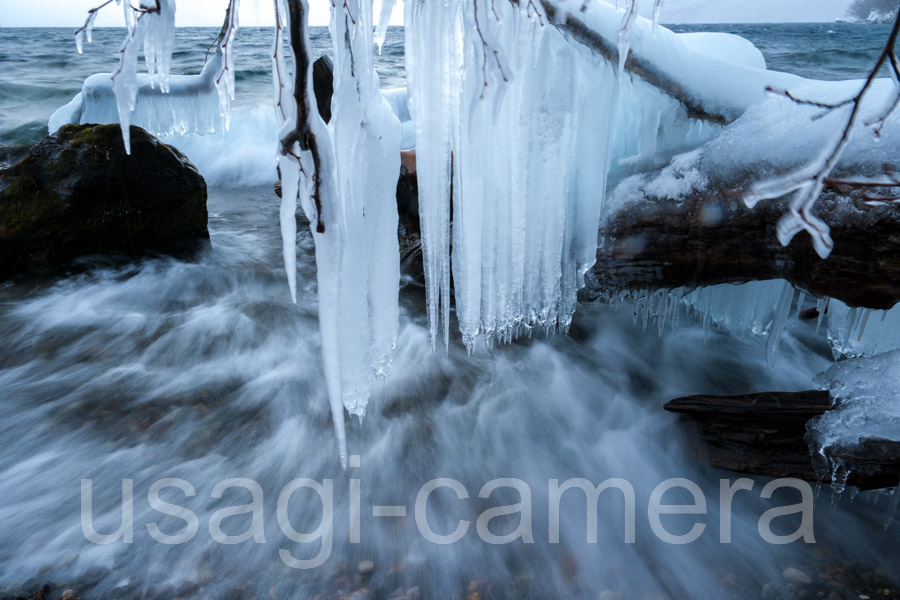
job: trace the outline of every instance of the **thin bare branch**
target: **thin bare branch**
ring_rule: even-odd
[[[762,200],[780,197],[791,192],[798,192],[790,204],[790,212],[778,224],[779,239],[786,245],[800,230],[806,230],[811,234],[818,253],[824,258],[829,255],[833,246],[828,226],[812,214],[812,209],[828,179],[849,143],[854,128],[859,118],[864,99],[876,80],[879,72],[886,63],[890,65],[896,75],[900,73],[894,49],[900,34],[900,14],[898,14],[890,35],[877,61],[856,95],[839,103],[827,103],[797,98],[786,90],[767,90],[783,96],[796,104],[824,109],[826,114],[842,108],[849,108],[839,137],[815,161],[795,172],[757,185],[752,192],[745,197],[745,202],[751,206]],[[866,125],[873,126],[876,137],[887,119],[900,103],[900,94],[897,94],[878,118]]]
[[[85,21],[84,25],[75,31],[74,35],[78,35],[87,29],[95,14],[102,9],[113,2],[115,0],[107,0],[102,4],[89,10],[88,11],[88,16]]]

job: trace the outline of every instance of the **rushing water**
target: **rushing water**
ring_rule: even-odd
[[[0,589],[30,580],[71,582],[86,597],[339,598],[359,588],[354,566],[363,559],[376,563],[368,594],[378,598],[417,586],[424,597],[595,598],[608,589],[628,598],[755,598],[790,565],[821,579],[820,566],[832,560],[865,578],[875,571],[898,577],[898,526],[882,531],[884,507],[846,501],[833,514],[825,497],[816,504],[815,544],[770,545],[756,529],[764,510],[798,502],[796,491],[761,500],[762,479],[734,500],[733,543],[720,544],[719,478],[738,478],[703,466],[688,435],[660,406],[670,398],[695,393],[723,394],[809,389],[814,375],[830,366],[830,353],[812,332],[816,324],[792,321],[773,371],[767,368],[763,341],[704,329],[685,313],[677,330],[659,335],[635,325],[630,306],[581,306],[569,337],[535,338],[470,358],[456,342],[447,355],[432,355],[423,316],[423,290],[409,283],[402,291],[402,327],[393,374],[373,399],[366,422],[348,424],[349,449],[362,463],[344,473],[338,465],[320,359],[312,240],[304,228],[298,239],[298,304],[291,305],[283,273],[269,138],[269,94],[268,31],[242,31],[235,126],[225,140],[177,140],[213,184],[209,199],[211,248],[194,263],[157,258],[127,267],[105,267],[60,280],[5,283],[0,293]],[[0,29],[0,144],[29,144],[41,136],[49,113],[76,93],[85,75],[109,69],[120,32],[99,29],[84,56],[76,56],[67,31]],[[277,500],[284,486],[297,477],[334,481],[334,544],[323,567],[305,571],[286,568],[278,551],[309,560],[322,549],[322,541],[290,542],[278,521]],[[866,27],[856,50],[843,49],[834,71],[801,58],[825,34],[815,25],[796,43],[786,27],[743,27],[781,68],[836,78],[863,74],[883,29]],[[584,495],[576,489],[562,503],[560,544],[549,543],[549,479],[585,478],[596,484],[613,477],[627,479],[636,490],[635,541],[626,543],[627,516],[620,491],[604,492],[599,502],[597,543],[588,544]],[[475,522],[485,509],[519,502],[520,494],[506,487],[479,499],[480,487],[494,478],[518,478],[531,488],[534,543],[494,545],[482,541]],[[667,531],[684,535],[695,521],[707,526],[697,542],[669,545],[654,535],[647,512],[653,488],[672,477],[695,480],[707,500],[707,514],[663,517]],[[234,488],[213,499],[214,486],[228,478],[253,478],[262,490],[262,538],[228,546],[214,541],[207,526],[215,510],[250,502],[250,492]],[[97,531],[111,533],[120,524],[122,479],[134,480],[134,542],[93,545],[83,534],[80,516],[82,479],[93,479],[93,517]],[[182,478],[194,487],[195,497],[169,487],[159,495],[196,513],[200,531],[184,545],[165,545],[154,541],[146,525],[155,523],[169,536],[184,530],[186,522],[151,509],[148,488],[161,478]],[[433,478],[456,478],[466,489],[468,500],[440,488],[428,503],[428,525],[444,536],[466,519],[470,529],[458,544],[434,545],[421,534],[413,515],[418,492]],[[290,521],[298,531],[313,532],[322,521],[322,503],[310,490],[299,490],[290,504]],[[195,72],[214,30],[180,30],[177,72]],[[402,31],[393,30],[381,63],[385,85],[402,85]],[[359,479],[361,515],[359,544],[350,542],[354,480]],[[249,514],[225,519],[222,530],[235,536],[250,527]],[[519,514],[491,520],[490,531],[500,536],[516,528]],[[373,517],[372,505],[404,505],[407,517]],[[780,534],[796,531],[800,520],[788,516],[772,525]],[[324,53],[326,33],[318,31],[313,44]],[[672,491],[665,502],[691,502]],[[766,28],[783,32],[775,43]]]

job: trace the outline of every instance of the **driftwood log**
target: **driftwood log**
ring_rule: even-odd
[[[814,390],[794,393],[778,392],[733,396],[696,396],[674,399],[665,405],[665,410],[680,414],[696,427],[705,443],[699,450],[699,455],[715,467],[740,473],[783,478],[796,478],[814,482],[820,480],[806,439],[806,422],[832,408],[832,399],[827,391]],[[900,443],[881,439],[864,439],[851,448],[830,448],[830,455],[839,457],[852,470],[846,483],[864,490],[896,487],[900,482]],[[820,479],[824,483],[831,483],[831,475],[823,463],[818,468],[825,475]]]
[[[719,284],[782,278],[815,296],[837,298],[852,307],[889,309],[900,300],[900,205],[869,206],[852,196],[852,191],[845,196],[832,188],[818,200],[817,211],[829,224],[836,247],[826,261],[817,256],[805,235],[800,235],[787,247],[780,246],[775,233],[775,226],[785,209],[781,201],[763,203],[750,210],[743,205],[740,192],[723,192],[683,201],[647,201],[632,209],[624,210],[607,220],[601,231],[596,265],[589,271],[579,300],[589,302],[608,294],[624,291],[688,288]]]

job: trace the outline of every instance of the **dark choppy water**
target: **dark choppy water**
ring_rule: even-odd
[[[812,334],[813,325],[792,320],[776,368],[769,372],[760,340],[714,331],[709,335],[686,314],[677,333],[649,334],[634,325],[631,307],[585,306],[576,314],[572,336],[527,341],[472,359],[455,343],[447,356],[433,356],[423,321],[421,289],[409,286],[402,291],[403,317],[394,375],[373,398],[366,423],[349,425],[349,451],[361,455],[362,467],[344,474],[338,464],[321,374],[312,243],[305,229],[298,235],[299,303],[291,305],[283,278],[276,199],[269,185],[212,187],[209,201],[212,248],[194,264],[161,258],[48,282],[0,284],[0,588],[30,595],[46,582],[59,582],[55,595],[70,585],[84,598],[344,598],[398,598],[444,598],[758,599],[768,581],[784,586],[782,569],[795,566],[814,577],[813,591],[840,589],[847,598],[898,587],[898,524],[883,532],[884,505],[843,502],[834,514],[825,493],[816,506],[815,545],[770,546],[756,529],[764,510],[798,501],[791,495],[761,500],[762,480],[735,502],[733,544],[720,544],[719,477],[734,477],[705,467],[661,403],[677,395],[804,389],[831,361],[827,350]],[[101,29],[84,56],[76,56],[66,30],[0,30],[0,144],[28,144],[41,136],[49,113],[76,93],[84,76],[110,68],[121,32]],[[298,571],[283,566],[280,550],[311,559],[323,545],[289,541],[278,522],[276,501],[285,484],[297,477],[334,480],[334,539],[329,558],[318,570]],[[862,75],[883,29],[869,28],[857,51],[838,50],[832,71],[804,54],[833,41],[815,27],[783,26],[778,43],[761,44],[772,66],[830,79]],[[562,506],[560,544],[548,543],[548,481],[573,477],[628,479],[636,490],[636,544],[626,543],[623,503],[614,490],[600,499],[597,543],[586,543],[586,510],[579,491]],[[487,545],[476,534],[476,520],[484,508],[517,502],[517,493],[502,489],[489,500],[477,498],[481,486],[496,477],[518,478],[532,487],[534,544]],[[708,515],[665,518],[668,530],[684,534],[696,520],[708,527],[698,542],[673,547],[652,535],[647,515],[650,492],[669,477],[692,478],[708,500]],[[235,134],[266,119],[269,99],[268,31],[241,31]],[[252,478],[262,487],[262,538],[228,546],[214,542],[207,526],[215,510],[251,501],[247,490],[227,490],[221,500],[212,497],[216,484],[227,478]],[[97,546],[84,539],[79,516],[81,479],[94,479],[94,520],[100,533],[118,527],[121,480],[134,480],[134,541]],[[468,535],[456,545],[436,545],[424,540],[412,518],[418,490],[433,477],[455,477],[470,496],[465,502],[446,489],[432,497],[429,525],[445,535],[462,519],[472,522]],[[146,526],[155,523],[169,536],[184,530],[186,522],[151,509],[147,498],[151,484],[163,477],[184,479],[194,487],[195,497],[169,487],[161,498],[189,508],[198,518],[198,534],[181,546],[154,542]],[[214,30],[182,30],[176,72],[196,72]],[[323,519],[317,496],[300,491],[288,511],[294,528],[311,532]],[[395,40],[382,59],[385,85],[402,84],[402,49]],[[352,479],[360,478],[361,543],[349,542]],[[372,517],[375,503],[407,506],[406,519]],[[364,592],[354,566],[361,560],[375,561],[374,576]],[[237,536],[251,525],[247,514],[224,520],[223,531]],[[501,517],[490,524],[494,535],[512,532],[518,517]],[[737,31],[759,42],[770,25]],[[788,516],[775,527],[786,534],[799,525]],[[252,147],[266,165],[272,150]],[[313,43],[323,53],[327,42],[319,31]]]
[[[687,25],[671,26],[672,30],[677,32],[718,31],[739,35],[753,42],[763,54],[770,69],[793,73],[810,79],[831,80],[842,80],[863,78],[868,74],[881,52],[890,32],[891,25],[865,25],[845,23],[812,23],[808,24],[755,24]]]

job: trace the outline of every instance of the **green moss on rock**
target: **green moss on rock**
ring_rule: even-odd
[[[0,276],[65,267],[78,257],[100,254],[139,256],[161,253],[182,255],[194,251],[208,239],[206,199],[206,184],[195,167],[179,152],[138,127],[131,127],[132,153],[126,156],[119,125],[68,125],[35,145],[24,159],[0,173]]]

